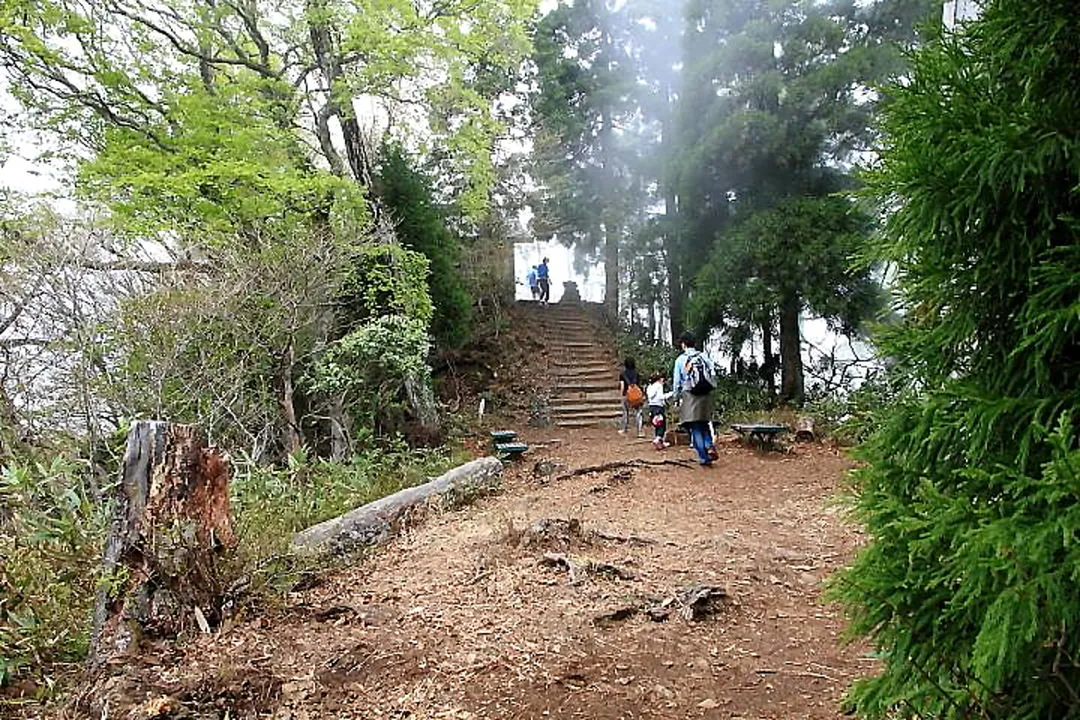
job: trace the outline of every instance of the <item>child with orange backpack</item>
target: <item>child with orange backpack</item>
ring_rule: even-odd
[[[631,412],[636,414],[637,437],[643,437],[643,410],[645,395],[641,389],[635,360],[629,357],[624,360],[624,368],[620,376],[620,392],[622,396],[622,412],[619,433],[623,434],[627,431]]]

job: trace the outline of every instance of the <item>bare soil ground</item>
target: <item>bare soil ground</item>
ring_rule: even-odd
[[[548,430],[525,433],[534,449],[506,473],[504,493],[467,508],[433,516],[353,566],[292,597],[281,612],[249,620],[181,649],[172,648],[115,677],[113,689],[132,704],[110,717],[273,717],[281,720],[401,718],[839,718],[841,697],[853,677],[874,669],[860,648],[843,646],[837,609],[821,602],[821,581],[850,558],[859,537],[830,503],[849,461],[823,445],[800,445],[793,454],[759,454],[726,440],[715,467],[647,466],[562,477],[575,468],[628,459],[690,458],[687,447],[657,453],[646,441],[620,437],[609,430],[569,433]],[[688,621],[677,612],[661,623],[632,608],[648,606],[693,585],[716,585],[727,593],[706,616]],[[566,572],[539,563],[545,552],[568,553],[577,563],[608,562],[633,574],[633,580],[586,572],[572,585]],[[578,518],[584,532],[538,539],[528,529],[541,518]]]

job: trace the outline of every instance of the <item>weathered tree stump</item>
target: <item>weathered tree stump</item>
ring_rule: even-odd
[[[228,511],[230,469],[227,456],[205,445],[205,439],[198,427],[153,421],[140,421],[133,424],[128,439],[112,524],[105,546],[102,577],[96,599],[90,657],[91,665],[99,665],[136,650],[142,637],[174,637],[194,628],[206,630],[219,620],[222,590],[216,566],[220,548],[236,543]]]
[[[795,434],[797,442],[811,442],[815,439],[814,422],[813,418],[805,416],[798,418],[795,428]]]

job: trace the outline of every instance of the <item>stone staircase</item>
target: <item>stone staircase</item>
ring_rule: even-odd
[[[576,428],[617,424],[621,410],[621,398],[618,388],[619,365],[614,351],[614,339],[600,319],[600,305],[588,303],[556,303],[543,307],[531,302],[521,302],[522,306],[537,328],[539,337],[544,338],[550,374],[554,383],[551,399],[551,420],[557,427]]]

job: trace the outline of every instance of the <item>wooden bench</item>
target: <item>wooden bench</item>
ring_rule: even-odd
[[[756,442],[763,450],[776,448],[776,440],[780,434],[788,432],[788,428],[784,425],[768,424],[747,424],[737,423],[731,425],[731,428],[752,445]]]

